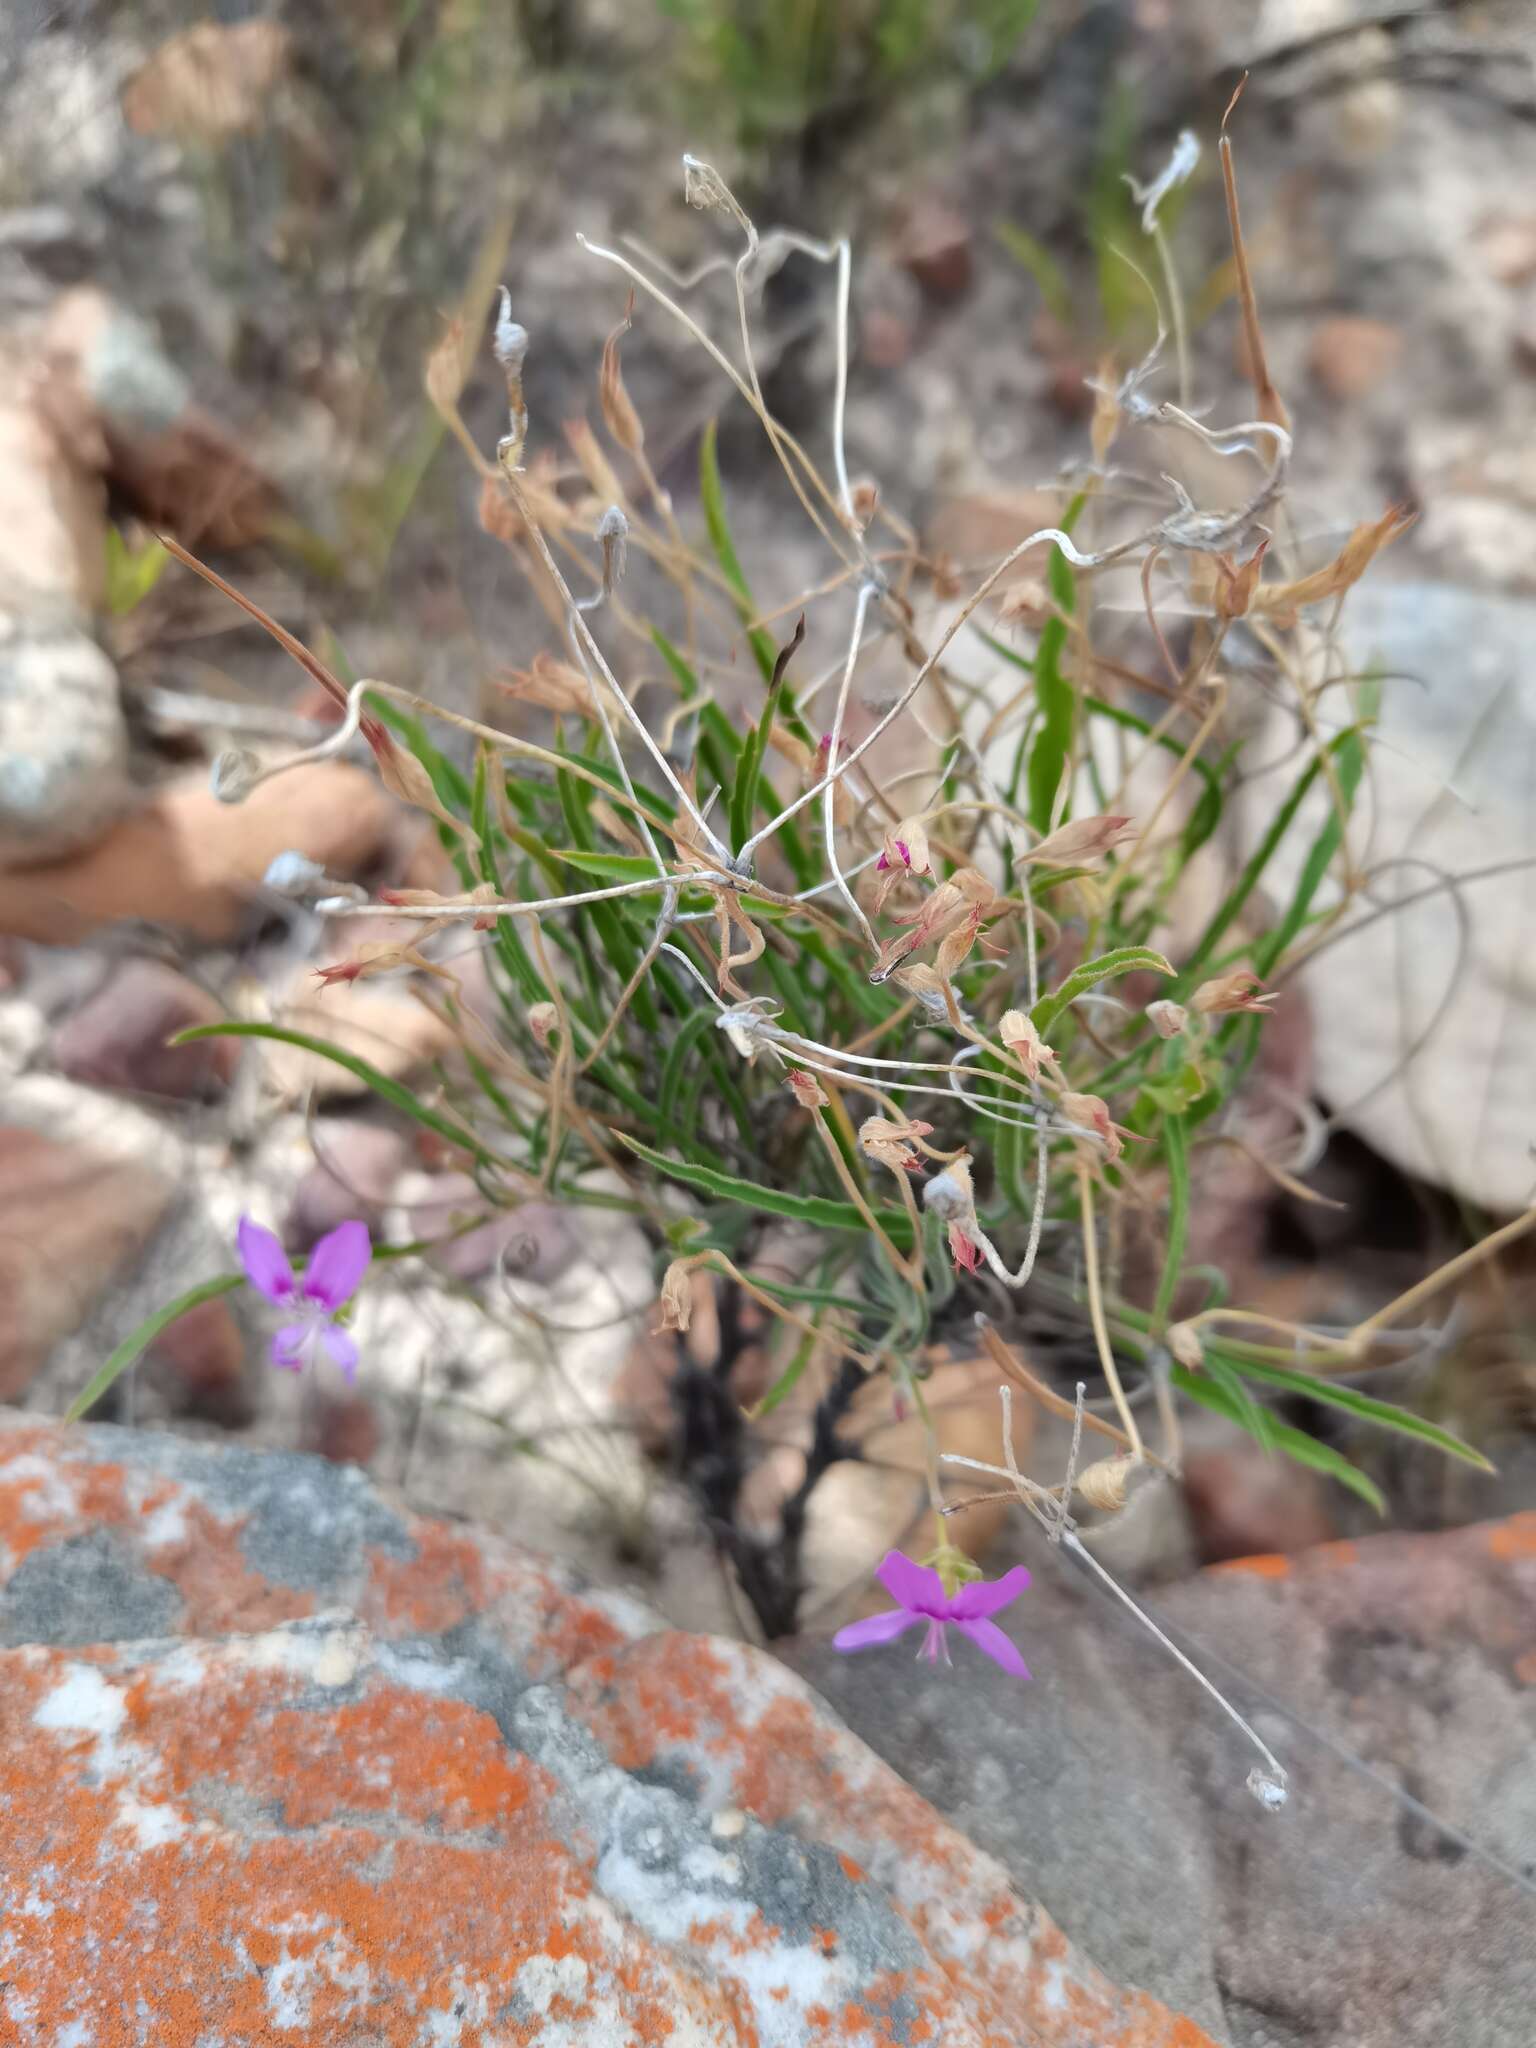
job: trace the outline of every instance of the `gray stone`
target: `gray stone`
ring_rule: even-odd
[[[51,860],[97,840],[128,804],[127,737],[114,665],[83,627],[64,618],[17,617],[0,610],[0,865],[15,866]]]
[[[0,1650],[0,2011],[28,2039],[46,2013],[48,2039],[159,2044],[169,2013],[190,2042],[277,2037],[297,2048],[517,2042],[608,2048],[664,2039],[680,2048],[1001,2048],[1213,2048],[1187,2020],[1106,1980],[1023,1893],[868,1751],[803,1683],[762,1650],[664,1629],[640,1606],[482,1532],[419,1520],[390,1505],[365,1479],[301,1458],[236,1453],[107,1427],[68,1431],[0,1417],[0,1589],[8,1576],[15,1647]],[[129,1980],[143,2007],[123,2011]]]
[[[1030,1554],[1037,1582],[1009,1617],[1035,1678],[1022,1688],[958,1645],[955,1670],[912,1663],[901,1650],[841,1657],[823,1639],[795,1642],[784,1653],[865,1740],[1115,1971],[1146,1985],[1235,2048],[1529,2048],[1536,1974],[1536,1516],[1434,1537],[1388,1536],[1205,1574],[1160,1593],[1151,1604],[1179,1642],[1249,1718],[1289,1772],[1292,1796],[1279,1813],[1265,1813],[1244,1787],[1254,1752],[1187,1675],[1068,1559]]]
[[[1394,582],[1385,574],[1353,590],[1343,612],[1342,639],[1351,669],[1380,675],[1380,715],[1350,829],[1350,846],[1374,876],[1369,898],[1359,898],[1342,923],[1350,937],[1325,945],[1290,985],[1306,994],[1315,1024],[1315,1087],[1331,1110],[1398,1166],[1497,1212],[1519,1210],[1536,1194],[1536,817],[1536,603],[1426,582]],[[1278,903],[1286,901],[1326,812],[1320,791],[1289,831],[1264,881]],[[1247,837],[1255,844],[1297,771],[1293,762],[1257,779],[1243,800]],[[1249,750],[1258,762],[1289,758],[1295,722],[1278,712]],[[1341,692],[1330,692],[1329,731],[1354,717]]]

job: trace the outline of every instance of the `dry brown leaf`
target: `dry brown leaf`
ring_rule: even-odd
[[[275,20],[256,19],[231,24],[199,22],[168,39],[128,80],[121,98],[126,124],[138,134],[164,135],[217,148],[237,137],[257,133],[264,126],[270,97],[289,69],[291,46],[289,31]]]

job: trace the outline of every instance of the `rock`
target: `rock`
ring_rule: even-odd
[[[434,1267],[456,1279],[472,1282],[500,1268],[514,1278],[540,1285],[550,1285],[568,1270],[582,1251],[568,1211],[557,1205],[531,1201],[499,1213],[460,1237],[449,1235],[465,1217],[486,1213],[486,1199],[469,1174],[453,1173],[438,1176],[405,1204],[413,1236],[446,1240],[431,1256]]]
[[[307,1405],[304,1420],[304,1448],[333,1463],[369,1466],[378,1452],[382,1435],[378,1412],[367,1394],[353,1393],[342,1396],[319,1392],[313,1402]]]
[[[783,1653],[864,1739],[1118,1975],[1147,1985],[1230,2048],[1392,2048],[1452,2041],[1475,2048],[1527,2048],[1536,1984],[1530,1873],[1536,1859],[1536,1514],[1441,1536],[1388,1536],[1224,1567],[1160,1592],[1152,1608],[1277,1752],[1291,1777],[1291,1800],[1279,1813],[1264,1812],[1243,1786],[1254,1753],[1143,1630],[1042,1543],[1027,1550],[1035,1582],[1011,1616],[1035,1681],[1021,1691],[979,1659],[952,1673],[892,1651],[888,1668],[834,1654],[824,1638],[787,1645]],[[1465,1839],[1434,1825],[1425,1807]]]
[[[1428,582],[1367,582],[1349,594],[1341,634],[1353,673],[1382,672],[1380,717],[1351,827],[1351,846],[1370,851],[1372,909],[1420,898],[1374,919],[1363,906],[1346,916],[1347,942],[1327,943],[1288,986],[1305,994],[1314,1018],[1314,1086],[1331,1111],[1396,1166],[1497,1212],[1522,1209],[1536,1187],[1536,980],[1531,971],[1532,882],[1522,860],[1536,852],[1528,789],[1536,750],[1536,604]],[[1305,807],[1264,878],[1276,901],[1286,902],[1324,814]],[[1242,815],[1250,848],[1295,776],[1283,768],[1251,785]],[[1280,757],[1266,752],[1291,725],[1279,718],[1253,742],[1255,759]],[[1472,876],[1454,895],[1437,877]]]
[[[99,252],[101,237],[93,221],[89,222],[83,213],[57,203],[43,203],[0,210],[0,261],[17,256],[40,275],[58,283],[72,283],[83,275]]]
[[[313,1127],[312,1138],[316,1161],[297,1186],[282,1232],[284,1244],[293,1252],[307,1252],[319,1238],[345,1221],[356,1217],[376,1227],[406,1160],[409,1143],[403,1134],[385,1126],[354,1119],[319,1119]]]
[[[269,99],[288,71],[291,59],[291,32],[274,20],[253,19],[231,23],[202,20],[166,40],[126,83],[122,96],[123,113],[129,128],[142,135],[167,137],[215,149],[238,137],[256,134],[265,126]]]
[[[1346,401],[1364,398],[1389,381],[1403,358],[1403,334],[1382,321],[1356,316],[1338,316],[1322,321],[1313,335],[1308,364],[1319,385],[1333,398]]]
[[[1185,1454],[1182,1475],[1196,1553],[1201,1564],[1220,1563],[1257,1554],[1293,1555],[1336,1538],[1341,1533],[1329,1509],[1329,1496],[1320,1477],[1268,1453],[1248,1437],[1234,1434],[1234,1442]]]
[[[132,1160],[110,1160],[26,1128],[0,1127],[0,1399],[12,1400],[27,1390],[56,1341],[75,1330],[120,1266],[148,1243],[171,1197],[171,1186],[159,1174]]]
[[[89,852],[17,875],[0,875],[0,931],[49,943],[75,943],[104,923],[135,918],[151,920],[213,943],[231,940],[266,913],[261,880],[276,855],[292,848],[319,862],[337,879],[353,879],[381,858],[389,841],[396,808],[372,774],[346,763],[326,762],[300,768],[260,788],[242,804],[229,806],[215,800],[203,776],[169,785]]]
[[[201,1303],[172,1322],[155,1341],[146,1357],[157,1369],[175,1412],[233,1428],[249,1425],[257,1410],[247,1341],[227,1301],[217,1298]]]
[[[26,1888],[0,1933],[8,2016],[88,2039],[122,2031],[124,1982],[133,1981],[150,2041],[171,2021],[189,2038],[281,2036],[298,2048],[572,2041],[621,2048],[648,2039],[729,2048],[924,2040],[957,2048],[1212,2048],[1197,2026],[1103,1977],[1008,1878],[853,1738],[801,1681],[753,1647],[665,1630],[627,1596],[601,1592],[488,1534],[412,1518],[389,1506],[356,1469],[101,1428],[72,1431],[0,1428],[0,1639],[18,1646],[0,1653],[0,1865]]]
[[[971,285],[974,267],[971,228],[965,216],[948,203],[930,196],[913,204],[901,226],[898,242],[898,261],[928,297],[948,304],[964,296]]]
[[[231,549],[247,545],[265,535],[277,504],[276,489],[224,429],[196,404],[187,375],[168,355],[150,324],[94,287],[83,286],[63,294],[52,313],[43,339],[44,369],[37,402],[81,460],[93,458],[122,500],[152,528],[170,531],[194,548]]]
[[[17,378],[11,391],[0,397],[0,866],[51,860],[99,838],[131,799],[127,773],[127,737],[114,667],[89,632],[90,615],[105,596],[106,498],[98,472],[56,430]]]
[[[274,1022],[322,1040],[363,1059],[391,1079],[404,1078],[455,1047],[457,1042],[448,1023],[406,994],[357,986],[321,992],[310,976],[285,999],[274,1005]],[[298,1106],[312,1094],[319,1101],[368,1095],[368,1085],[353,1072],[324,1056],[280,1042],[262,1046],[262,1071],[267,1082],[284,1106]]]
[[[94,450],[83,451],[44,414],[31,390],[15,379],[0,404],[0,590],[6,611],[23,618],[35,609],[56,626],[72,625],[81,630],[104,599],[106,584],[106,501]]]
[[[127,774],[127,739],[114,666],[90,634],[66,616],[0,611],[0,868],[43,864],[97,842],[131,800]]]
[[[1514,288],[1536,279],[1536,213],[1527,212],[1522,214],[1495,214],[1474,237],[1474,246],[1490,273],[1500,283]]]
[[[229,1086],[240,1058],[240,1043],[226,1039],[173,1048],[167,1041],[185,1029],[222,1021],[226,1011],[211,994],[163,962],[135,959],[112,974],[98,992],[55,1030],[49,1047],[54,1065],[69,1078],[92,1085],[178,1099],[212,1099]]]

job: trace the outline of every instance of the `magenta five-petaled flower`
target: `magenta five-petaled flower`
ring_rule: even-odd
[[[239,1256],[249,1283],[267,1300],[290,1313],[292,1319],[275,1332],[271,1349],[273,1364],[296,1371],[314,1363],[317,1349],[322,1349],[349,1381],[354,1377],[359,1353],[353,1338],[333,1320],[355,1292],[373,1255],[369,1232],[362,1220],[346,1221],[316,1242],[302,1280],[297,1279],[277,1237],[248,1217],[241,1220],[237,1235]]]
[[[895,1609],[851,1624],[837,1632],[832,1645],[839,1651],[852,1652],[892,1641],[920,1620],[929,1624],[920,1655],[949,1663],[946,1629],[952,1625],[1009,1674],[1027,1680],[1030,1675],[1016,1647],[991,1617],[1018,1597],[1030,1583],[1030,1574],[1024,1567],[1014,1567],[994,1582],[972,1581],[949,1595],[938,1572],[893,1550],[887,1553],[875,1575],[898,1605]]]

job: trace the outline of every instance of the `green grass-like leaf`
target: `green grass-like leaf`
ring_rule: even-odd
[[[410,1090],[379,1071],[363,1059],[328,1042],[289,1028],[252,1021],[230,1021],[191,1028],[176,1035],[168,1043],[178,1046],[216,1037],[254,1038],[283,1043],[322,1057],[352,1073],[380,1098],[475,1157],[482,1164],[495,1170],[505,1163],[472,1132],[419,1102]]]
[[[1060,668],[1067,641],[1067,625],[1061,617],[1053,615],[1041,630],[1034,661],[1035,688],[1039,719],[1027,769],[1028,815],[1037,832],[1043,835],[1050,830],[1057,798],[1075,746],[1078,699],[1075,688]],[[1053,546],[1047,572],[1047,586],[1061,611],[1070,614],[1075,608],[1075,576],[1059,546]],[[1060,521],[1062,530],[1070,533],[1086,499],[1079,493]]]
[[[735,594],[738,612],[744,624],[755,616],[756,605],[736,551],[727,516],[717,450],[717,422],[711,420],[703,434],[700,453],[700,490],[707,531],[718,562]],[[748,640],[765,682],[771,681],[776,655],[773,639],[760,627],[747,634]]]
[[[1312,1436],[1268,1417],[1268,1440],[1275,1448],[1298,1463],[1332,1477],[1366,1501],[1380,1516],[1386,1513],[1386,1501],[1374,1482],[1341,1454]],[[1173,1383],[1193,1400],[1256,1434],[1246,1417],[1242,1404],[1224,1387],[1209,1378],[1194,1374],[1176,1364],[1172,1369]]]
[[[1126,946],[1082,963],[1057,990],[1042,998],[1031,1011],[1031,1019],[1041,1036],[1047,1036],[1050,1028],[1075,999],[1104,980],[1135,971],[1152,970],[1172,977],[1176,971],[1162,954],[1146,947]]]
[[[1487,1458],[1459,1437],[1411,1411],[1344,1386],[1325,1377],[1228,1355],[1234,1372],[1349,1413],[1355,1417],[1425,1443],[1450,1456],[1488,1473],[1495,1469]],[[1207,1359],[1219,1354],[1219,1347],[1206,1346]]]
[[[866,1233],[868,1226],[855,1205],[818,1196],[797,1195],[762,1186],[730,1174],[669,1158],[626,1133],[615,1133],[631,1152],[661,1173],[715,1199],[741,1204],[758,1212],[791,1218],[826,1229]],[[903,1209],[872,1210],[878,1223],[899,1250],[909,1249],[912,1239],[910,1220]]]
[[[67,1423],[78,1421],[106,1394],[122,1373],[129,1369],[164,1330],[192,1309],[232,1291],[244,1283],[243,1273],[222,1275],[194,1286],[146,1318],[110,1355],[68,1407],[64,1419]]]

